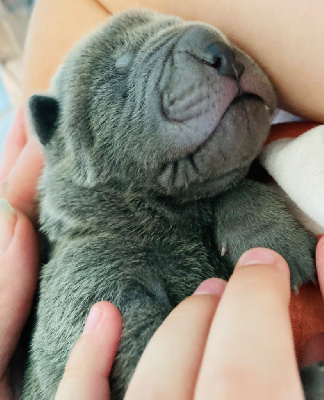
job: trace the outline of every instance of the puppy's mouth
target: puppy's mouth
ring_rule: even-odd
[[[154,178],[164,193],[171,195],[183,195],[195,188],[203,192],[207,186],[217,192],[222,185],[215,181],[226,181],[228,185],[245,171],[261,149],[264,141],[269,131],[270,117],[276,106],[276,97],[271,83],[258,66],[244,54],[234,49],[235,65],[243,65],[241,71],[233,76],[226,73],[214,63],[203,62],[208,60],[195,53],[195,48],[206,48],[203,46],[193,46],[189,40],[190,30],[185,36],[164,54],[164,60],[157,75],[152,75],[145,96],[148,105],[154,104],[158,113],[154,120],[154,130],[158,132],[161,163],[154,171]],[[153,115],[145,110],[145,120],[150,125]]]
[[[173,92],[165,91],[161,94],[161,108],[164,126],[168,126],[168,129],[163,128],[163,144],[165,148],[165,156],[171,160],[192,156],[209,143],[225,115],[232,109],[238,109],[240,116],[245,115],[249,122],[252,118],[252,114],[249,110],[250,102],[257,103],[259,108],[263,108],[268,120],[273,111],[273,104],[269,104],[265,99],[266,97],[257,92],[247,91],[240,84],[240,82],[232,82],[219,93],[212,82],[209,87],[205,84],[198,88],[196,83],[184,89],[181,87]]]
[[[240,114],[252,100],[257,100],[260,107],[264,107],[267,115],[271,114],[276,106],[276,98],[273,88],[266,76],[254,62],[235,50],[235,64],[242,66],[242,71],[235,77],[224,74],[217,68],[217,64],[213,64],[189,51],[183,51],[181,45],[180,48],[175,47],[166,58],[157,86],[158,92],[157,101],[161,111],[161,130],[166,159],[172,160],[185,157],[194,153],[210,141],[211,137],[226,114],[238,104],[241,104]],[[154,94],[150,91],[151,99]]]
[[[219,122],[217,124],[211,131],[203,142],[197,146],[195,150],[186,155],[192,158],[207,145],[213,138],[217,133],[217,126],[221,125],[224,117],[231,108],[238,106],[243,108],[246,115],[248,119],[249,111],[249,106],[250,102],[254,100],[256,102],[260,103],[260,106],[263,107],[267,114],[271,117],[271,108],[264,101],[261,97],[256,94],[252,93],[247,93],[240,89],[238,95],[234,98],[225,111],[222,115]]]
[[[239,92],[238,94],[233,100],[230,104],[228,108],[240,102],[244,103],[243,102],[250,99],[254,99],[259,101],[263,103],[265,109],[270,116],[271,114],[271,110],[270,106],[265,103],[265,100],[258,95],[254,93],[248,92],[246,92],[240,88],[239,87]],[[224,114],[226,113],[227,110],[226,110]],[[224,115],[221,117],[223,118]]]
[[[261,150],[264,141],[268,133],[269,121],[271,113],[270,108],[261,97],[253,93],[246,93],[241,91],[231,102],[216,125],[202,142],[195,146],[195,148],[180,157],[176,157],[164,164],[159,174],[159,183],[169,195],[185,193],[185,197],[200,197],[198,193],[202,194],[212,190],[214,194],[221,191],[226,187],[237,180],[243,178],[247,172],[252,161]]]

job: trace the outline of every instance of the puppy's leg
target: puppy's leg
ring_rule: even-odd
[[[275,250],[285,258],[289,265],[291,273],[291,287],[297,288],[315,275],[315,257],[316,238],[302,227],[287,210],[283,200],[273,191],[266,186],[252,180],[244,180],[241,184],[221,196],[216,200],[215,209],[215,233],[218,249],[224,261],[234,266],[243,252],[253,247],[266,247]]]

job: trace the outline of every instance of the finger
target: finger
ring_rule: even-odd
[[[109,387],[108,378],[117,350],[121,334],[122,326],[121,316],[117,308],[110,303],[102,301],[94,305],[91,310],[89,315],[82,335],[77,342],[69,357],[63,377],[58,389],[55,399],[60,400],[66,399],[73,400],[109,400],[110,392]]]
[[[38,272],[38,249],[36,235],[32,225],[28,219],[19,212],[16,212],[3,198],[0,202],[0,344],[0,378],[4,377],[3,376],[18,342],[22,328],[28,316],[32,303],[33,296],[36,288]]]
[[[314,363],[317,363],[324,360],[324,333],[319,333],[310,339],[307,343],[303,352],[300,362],[300,368],[310,365]]]
[[[319,284],[323,298],[324,300],[324,234],[319,240],[316,249],[316,264],[318,276]]]
[[[22,108],[18,111],[14,120],[13,125],[10,130],[6,139],[5,143],[1,157],[0,164],[0,182],[3,182],[7,177],[11,169],[15,163],[18,157],[25,145],[27,140],[24,122],[23,110]]]
[[[324,333],[319,333],[309,340],[306,345],[301,358],[300,363],[301,368],[323,360],[324,360]],[[319,241],[317,245],[316,252],[316,264],[318,276],[319,283],[323,298],[324,300],[324,236],[322,236]]]
[[[170,314],[153,336],[142,356],[136,369],[126,394],[125,400],[177,399],[186,400],[192,399],[195,384],[210,325],[220,298],[225,286],[225,282],[217,279],[208,279],[198,289],[198,295],[191,296],[178,305]]]
[[[28,141],[7,178],[7,182],[1,186],[1,196],[6,198],[14,207],[20,210],[29,218],[34,222],[36,219],[37,212],[35,200],[36,187],[43,167],[43,157],[40,150],[40,146],[38,141],[35,137],[31,137]]]
[[[265,400],[282,399],[303,399],[302,391],[294,351],[293,341],[288,308],[290,295],[289,269],[284,259],[272,250],[256,248],[244,253],[240,259],[228,284],[220,303],[211,327],[198,380],[195,400],[222,399],[261,399]]]

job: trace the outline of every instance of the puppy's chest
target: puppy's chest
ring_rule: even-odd
[[[193,234],[186,235],[174,234],[169,241],[153,245],[149,250],[151,261],[151,268],[148,275],[149,277],[148,283],[156,294],[157,298],[161,293],[161,287],[168,298],[172,306],[174,306],[191,294],[203,280],[215,276],[216,264],[219,258],[214,241],[212,226],[207,227],[203,227]]]

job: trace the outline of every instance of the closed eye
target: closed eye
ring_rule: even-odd
[[[116,60],[115,66],[117,70],[121,71],[128,67],[130,64],[134,56],[134,54],[130,52],[124,54]]]

